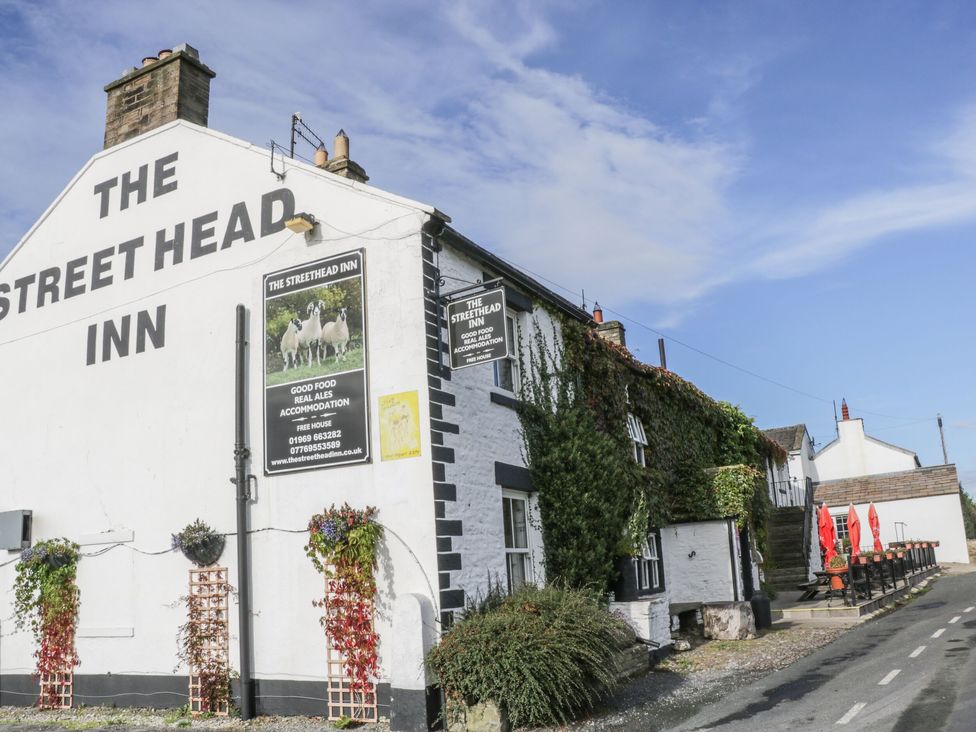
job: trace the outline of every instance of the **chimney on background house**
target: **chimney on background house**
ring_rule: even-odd
[[[184,43],[174,48],[159,51],[157,56],[144,57],[141,68],[130,68],[118,79],[104,87],[108,96],[104,142],[106,149],[177,119],[182,119],[201,126],[208,126],[210,81],[216,74],[199,60],[197,49]]]
[[[845,399],[842,399],[841,412],[842,416],[842,420],[847,421],[851,419],[849,409]]]
[[[369,177],[361,166],[349,158],[349,138],[341,128],[336,135],[334,141],[333,157],[323,168],[328,171],[340,176],[363,183],[367,182]]]
[[[601,338],[626,348],[625,333],[625,329],[622,323],[616,320],[604,322],[602,309],[598,303],[594,303],[593,319],[596,324],[596,332]]]

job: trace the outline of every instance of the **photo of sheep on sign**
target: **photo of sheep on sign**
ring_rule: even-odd
[[[270,474],[368,462],[370,457],[364,281],[365,253],[359,249],[266,275],[264,279],[265,469]]]
[[[364,368],[362,294],[362,281],[359,277],[320,287],[315,287],[266,300],[266,385],[281,384],[316,376]]]

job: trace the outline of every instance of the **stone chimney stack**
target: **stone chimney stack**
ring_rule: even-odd
[[[340,176],[363,183],[367,182],[369,178],[363,168],[349,158],[349,139],[344,130],[340,129],[336,136],[334,141],[333,158],[324,166],[326,170]]]
[[[205,127],[208,122],[210,81],[216,74],[199,60],[198,50],[184,43],[172,49],[160,50],[158,55],[144,57],[141,68],[132,68],[123,73],[122,77],[106,86],[107,104],[104,144],[106,149],[177,119],[182,119]]]
[[[594,302],[593,319],[596,324],[595,330],[599,336],[605,340],[612,342],[622,347],[626,347],[625,334],[625,329],[623,325],[620,321],[614,320],[605,322],[603,316],[603,311],[598,302]]]
[[[596,329],[598,335],[604,339],[626,348],[625,333],[625,327],[620,321],[614,320],[604,322],[598,325]]]

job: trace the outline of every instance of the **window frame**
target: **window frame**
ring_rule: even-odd
[[[520,384],[520,379],[517,348],[515,336],[519,326],[517,318],[518,314],[507,308],[505,314],[506,332],[508,355],[505,359],[497,359],[492,362],[493,370],[493,387],[513,395],[518,395]],[[512,384],[511,388],[502,384],[500,368],[502,362],[507,362],[511,378]]]
[[[832,516],[834,523],[836,537],[838,541],[842,542],[845,538],[849,540],[850,537],[847,525],[847,514],[837,514]]]
[[[510,594],[525,584],[534,584],[535,576],[531,546],[532,540],[530,518],[531,507],[528,495],[524,492],[509,490],[502,490],[502,515],[503,529],[502,534],[505,559],[506,581],[508,590]],[[511,507],[515,501],[522,502],[524,513],[524,547],[514,546],[518,544],[515,516],[515,512]],[[521,556],[523,582],[517,586],[513,585],[511,561],[514,556]]]
[[[645,449],[648,444],[645,431],[642,422],[637,416],[630,412],[627,412],[627,428],[632,444],[632,453],[636,462],[641,466],[646,468],[646,451]]]
[[[635,584],[638,597],[644,597],[665,592],[665,578],[661,532],[653,528],[647,535],[642,547],[641,556],[634,558]]]

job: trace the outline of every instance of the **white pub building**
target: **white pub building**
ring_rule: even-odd
[[[233,694],[247,696],[256,713],[327,714],[326,640],[320,623],[323,580],[303,552],[309,518],[334,503],[376,507],[385,532],[379,558],[376,625],[380,638],[379,712],[396,729],[425,729],[437,706],[422,660],[452,613],[494,580],[508,585],[541,580],[541,538],[530,520],[534,490],[522,457],[514,397],[518,379],[517,355],[484,363],[499,334],[450,333],[441,295],[474,283],[498,280],[503,289],[487,290],[472,323],[503,315],[503,341],[536,318],[547,333],[551,311],[590,323],[589,315],[459,234],[438,210],[367,185],[365,171],[349,158],[348,137],[337,135],[331,157],[321,148],[313,166],[206,128],[211,72],[186,45],[152,58],[109,85],[105,148],[89,160],[0,265],[0,542],[0,583],[12,588],[19,551],[39,540],[66,537],[82,546],[77,580],[81,598],[74,703],[180,707],[187,699],[187,670],[178,668],[176,630],[185,622],[188,560],[170,548],[170,536],[198,517],[228,536],[223,558],[234,586],[244,573],[250,589],[239,596],[250,625],[243,638],[236,608],[231,611],[230,646],[236,672],[241,644],[248,648],[247,668]],[[32,637],[5,621],[0,628],[0,704],[33,704],[37,698]],[[244,427],[248,566],[239,567],[235,470],[235,356],[237,305],[245,309]],[[501,312],[490,293],[505,293]],[[0,616],[11,615],[8,590]]]

